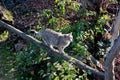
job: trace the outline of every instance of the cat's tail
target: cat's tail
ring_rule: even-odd
[[[35,37],[41,38],[42,31],[43,33],[46,29],[46,27],[42,27],[40,31],[39,32],[35,30],[31,30],[29,31],[33,33]]]
[[[35,30],[30,30],[31,33],[37,34],[38,32]]]
[[[30,30],[31,33],[34,34],[35,37],[41,37],[41,32],[39,32],[35,30]]]

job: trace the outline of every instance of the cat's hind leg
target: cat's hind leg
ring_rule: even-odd
[[[53,45],[49,45],[49,46],[53,51],[60,52],[54,48]]]

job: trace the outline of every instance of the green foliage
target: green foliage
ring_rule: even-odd
[[[117,2],[119,0],[108,0],[111,2]]]
[[[3,13],[2,19],[3,19],[14,22],[12,13],[8,10],[5,8],[1,6],[0,5],[1,13]]]
[[[78,12],[80,9],[80,4],[78,2],[69,0],[55,0],[56,5],[55,6],[53,9],[46,9],[40,12],[40,13],[42,16],[42,18],[47,20],[46,25],[46,26],[50,27],[54,29],[61,29],[67,26],[70,26],[70,21],[65,19],[66,13],[67,15],[67,10],[70,9],[76,12]]]
[[[16,59],[14,65],[16,66],[14,66],[17,71],[18,71],[18,75],[17,73],[16,75],[18,79],[19,80],[23,79],[27,80],[30,79],[30,78],[35,80],[36,79],[39,77],[39,78],[43,78],[41,76],[43,74],[38,71],[42,71],[42,69],[39,70],[39,68],[41,67],[38,66],[44,64],[44,61],[45,63],[48,59],[49,61],[49,57],[47,57],[46,51],[42,50],[43,49],[38,49],[38,48],[32,45],[28,48],[24,49],[24,50],[17,53],[16,55]],[[43,66],[43,71],[48,67],[45,67],[45,65],[41,66],[42,68]],[[40,76],[38,76],[39,74]]]
[[[41,17],[45,17],[49,18],[53,15],[53,11],[49,9],[47,9],[43,10],[40,14],[43,16]]]
[[[73,10],[77,12],[79,11],[80,7],[80,3],[79,3],[75,1],[71,1],[69,4],[68,8]]]
[[[1,65],[0,72],[0,79],[3,80],[9,80],[13,79],[14,75],[14,71],[13,64],[15,57],[13,53],[12,52],[11,50],[10,52],[10,47],[3,43],[0,43],[0,67]],[[3,46],[4,46],[4,47],[3,48]]]
[[[100,16],[100,17],[97,23],[100,25],[106,25],[107,23],[110,19],[111,18],[107,15],[104,15]]]
[[[86,24],[84,24],[85,22],[81,20],[79,21],[78,22],[78,23],[74,25],[71,26],[71,30],[73,33],[74,38],[74,42],[72,44],[73,50],[78,53],[80,54],[76,54],[80,56],[81,55],[83,55],[87,53],[87,45],[86,45],[83,43],[85,39],[86,36],[88,35],[87,30],[89,23],[86,22]]]
[[[87,52],[87,45],[84,45],[80,42],[74,45],[76,46],[72,49],[79,54],[77,54],[78,56],[85,55]]]
[[[63,18],[62,17],[58,18],[53,17],[49,20],[48,25],[54,28],[55,29],[62,28],[66,26],[70,26],[69,25],[70,22],[67,20],[66,20]]]
[[[57,71],[58,72],[54,74],[56,74],[55,79],[58,78],[58,80],[62,80],[60,79],[65,80],[69,80],[67,79],[71,80],[75,79],[77,75],[76,76],[77,71],[76,71],[74,66],[71,64],[65,61],[63,61],[62,64],[61,64],[57,62],[54,63],[55,68],[56,66]]]
[[[0,42],[3,41],[4,41],[8,38],[9,32],[8,31],[4,31],[1,35],[0,33]]]
[[[24,49],[26,50],[21,51],[16,54],[16,59],[14,65],[14,69],[16,70],[17,74],[15,74],[17,79],[18,80],[40,80],[38,79],[45,80],[71,80],[76,79],[85,80],[83,79],[82,79],[82,75],[79,75],[79,69],[77,68],[72,64],[61,59],[61,60],[54,59],[54,60],[47,56],[46,51],[42,50],[44,49],[39,49],[33,45],[29,46],[31,47]],[[55,59],[57,57],[56,55]],[[79,76],[81,77],[76,77]]]
[[[67,9],[65,8],[69,7],[67,8],[72,9],[76,11],[78,10],[80,6],[79,3],[75,2],[77,1],[67,0],[55,0],[55,1],[57,4],[55,9],[58,11],[61,16],[64,16],[66,13]],[[65,6],[68,5],[70,6]]]

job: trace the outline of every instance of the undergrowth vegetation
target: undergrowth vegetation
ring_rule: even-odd
[[[80,80],[84,80],[86,78],[87,74],[88,73],[84,73],[81,75],[77,75],[81,73],[79,68],[76,67],[71,63],[65,61],[61,58],[59,56],[53,57],[55,56],[49,57],[49,54],[48,56],[47,51],[43,51],[45,50],[39,48],[39,49],[35,47],[36,46],[31,44],[31,46],[22,51],[18,52],[16,55],[16,60],[14,64],[15,68],[16,71],[17,69],[16,75],[18,80],[24,80],[22,79],[29,80],[40,80],[38,79],[45,80],[69,80],[67,79],[71,80],[76,79]]]

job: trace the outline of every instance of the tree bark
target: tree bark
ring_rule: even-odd
[[[68,54],[60,53],[57,51],[53,50],[47,46],[43,43],[37,40],[31,36],[26,34],[23,32],[19,30],[8,24],[7,24],[4,22],[0,20],[0,23],[1,27],[4,27],[13,32],[20,36],[24,39],[29,42],[31,42],[37,46],[45,49],[48,51],[49,55],[57,56],[57,55],[61,57],[65,60],[70,62],[82,69],[86,71],[89,71],[90,72],[101,79],[102,80],[104,79],[104,73],[103,72],[99,72],[99,71],[93,68],[92,68],[89,66],[85,64],[79,60],[76,59],[72,57],[67,55]]]
[[[114,61],[115,57],[119,54],[120,48],[120,35],[116,41],[115,41],[113,46],[109,52],[107,54],[105,60],[105,80],[115,80],[114,66]]]
[[[120,34],[119,36],[120,30],[120,10],[118,14],[118,15],[114,24],[115,25],[113,29],[114,29],[113,32],[112,39],[111,48],[109,52],[107,54],[105,60],[105,80],[115,80],[114,66],[114,61],[115,57],[119,54],[120,48]]]

